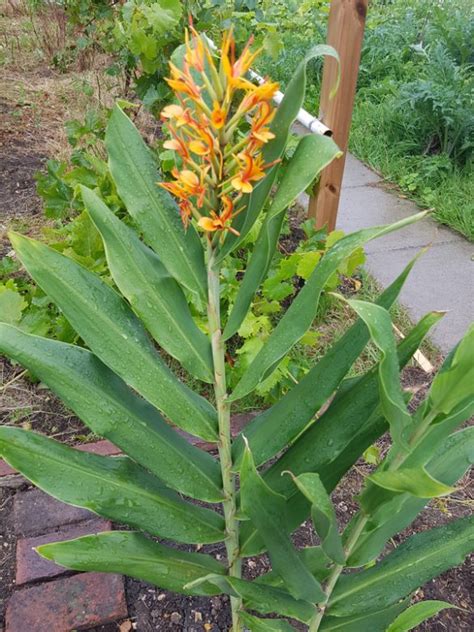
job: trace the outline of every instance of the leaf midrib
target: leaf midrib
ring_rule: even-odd
[[[165,367],[158,355],[153,350],[144,330],[136,332],[143,338],[145,338],[144,343],[150,348],[147,350],[140,344],[136,343],[133,334],[131,338],[135,342],[131,343],[128,337],[126,341],[127,345],[132,345],[134,349],[138,349],[138,355],[144,359],[145,365],[150,366],[151,370],[162,374],[160,376],[166,376],[169,381],[174,384],[176,394],[181,401],[180,408],[182,405],[182,398],[186,396],[186,392],[183,393],[181,384],[170,370]],[[102,325],[102,329],[106,331],[111,329],[114,335],[122,339],[124,333],[117,325],[115,320],[106,317],[106,312],[103,310],[99,310],[96,316]],[[66,288],[66,292],[72,292],[76,297],[76,302],[78,299],[80,305],[88,311],[89,304],[83,300],[82,294],[76,290],[74,284],[69,284],[55,273],[53,278],[60,287]],[[128,306],[124,302],[121,296],[112,288],[107,287],[101,280],[93,278],[93,282],[96,286],[100,285],[99,290],[105,294],[109,293],[109,296],[113,297],[114,301],[119,301],[124,305],[125,310],[129,310]],[[130,381],[139,392],[141,392],[150,403],[154,404],[155,397],[149,393],[149,389],[137,386],[136,381],[133,377]],[[200,417],[203,424],[215,434],[215,428],[208,422],[206,418],[198,413],[202,412],[189,401],[190,408],[194,408],[196,414],[196,418]],[[76,280],[79,275],[73,267],[72,273]],[[137,321],[136,316],[130,311],[130,315],[134,321]],[[33,260],[31,268],[38,270]],[[166,397],[166,402],[171,402],[170,397]],[[150,358],[150,354],[154,354],[154,358]],[[52,253],[46,252],[47,257]],[[159,407],[165,412],[163,406]],[[97,354],[99,358],[103,354]],[[169,412],[165,413],[171,417]],[[83,272],[88,272],[85,268]],[[84,283],[81,279],[79,283]],[[134,357],[133,352],[130,356]],[[104,364],[108,364],[104,360]],[[124,378],[127,383],[129,381]],[[164,389],[165,394],[167,389]],[[152,398],[148,400],[149,396]]]
[[[188,336],[186,332],[182,327],[180,323],[179,314],[177,314],[177,318],[173,319],[172,315],[166,305],[166,302],[160,300],[160,294],[154,290],[154,285],[149,281],[148,277],[144,274],[144,270],[137,263],[136,258],[129,256],[128,258],[132,265],[135,272],[142,280],[144,287],[149,286],[153,291],[153,295],[158,305],[161,305],[161,310],[167,317],[167,321],[173,325],[181,335],[181,339],[185,341],[187,348],[190,349],[193,356],[208,374],[211,371],[201,356],[197,348],[192,342],[192,336]],[[144,253],[140,253],[140,256],[147,266],[149,263],[148,258]],[[120,234],[113,225],[112,230],[115,234],[116,239],[120,242]],[[104,244],[107,252],[109,247],[104,239]],[[191,317],[191,323],[194,324],[194,322]],[[196,326],[197,333],[200,333]],[[178,285],[178,290],[181,290]]]
[[[352,589],[347,590],[329,603],[329,607],[333,606],[341,601],[341,599],[347,599],[349,596],[366,589],[374,584],[386,579],[400,572],[400,570],[407,570],[413,567],[424,563],[432,557],[435,557],[441,553],[446,552],[453,548],[457,549],[461,542],[469,539],[469,534],[465,534],[462,538],[457,538],[453,541],[447,542],[444,546],[431,549],[422,557],[412,562],[407,561],[403,566],[397,565],[390,571],[382,574],[374,574],[373,578],[369,578],[364,582],[356,584]]]
[[[183,262],[190,273],[196,284],[195,288],[188,288],[196,292],[200,295],[201,285],[198,277],[195,273],[193,267],[188,259],[184,254],[186,250],[186,244],[184,238],[181,244],[177,237],[178,233],[173,224],[166,213],[160,213],[160,216],[166,224],[176,247],[181,256],[181,261]],[[150,187],[147,180],[137,168],[133,160],[128,160],[129,164],[144,186],[147,193],[147,197],[151,200],[152,206],[156,208],[155,193]],[[116,125],[115,128],[121,144],[126,156],[129,153],[118,125]],[[145,145],[148,161],[152,164],[153,160],[148,150]]]
[[[141,496],[155,502],[158,497],[161,505],[172,508],[177,507],[176,513],[185,513],[190,512],[192,516],[196,521],[217,531],[217,527],[205,522],[200,515],[195,512],[192,504],[186,503],[178,498],[177,500],[166,498],[166,495],[162,496],[158,496],[156,492],[155,493],[149,492],[139,485],[133,486],[122,482],[118,482],[109,478],[111,472],[105,472],[105,477],[93,472],[85,466],[79,464],[75,461],[73,466],[60,460],[60,458],[50,454],[45,454],[44,452],[39,455],[39,459],[48,460],[62,467],[81,472],[93,479],[98,479],[103,485],[104,481],[112,486],[121,489],[125,489],[131,492],[131,496],[136,495],[137,490]],[[23,446],[16,445],[16,449],[28,453],[28,449]],[[170,490],[167,491],[174,493]]]
[[[197,466],[195,462],[188,455],[181,452],[179,447],[174,445],[171,438],[167,438],[158,432],[147,424],[145,428],[154,436],[158,436],[161,443],[165,444],[175,456],[182,459],[186,458],[187,466],[191,465],[192,469],[194,470],[209,482],[213,488],[219,491],[211,477],[205,472]],[[82,372],[78,372],[79,377],[87,384],[90,384],[89,388],[95,391],[97,395],[109,402],[120,411],[123,411],[122,415],[127,418],[131,417],[130,411],[121,403],[120,399],[117,399],[107,392],[97,387],[96,382],[88,382],[83,376]],[[132,412],[132,419],[136,420],[137,426],[141,424],[140,417]],[[164,421],[162,423],[173,432],[175,430]],[[85,351],[92,356],[92,352]],[[106,438],[108,432],[103,434]],[[176,437],[180,437],[176,432]]]

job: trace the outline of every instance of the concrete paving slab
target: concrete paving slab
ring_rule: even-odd
[[[474,318],[474,246],[461,235],[427,217],[421,221],[369,243],[366,248],[368,270],[384,287],[392,282],[418,250],[431,243],[430,249],[421,257],[402,291],[400,300],[415,321],[431,310],[448,310],[447,314],[433,331],[431,339],[446,354],[464,334]],[[352,155],[347,155],[337,226],[347,233],[376,225],[389,224],[419,212],[419,208],[411,201],[401,198],[395,193],[385,189],[380,178]],[[308,201],[307,196],[301,195],[299,202],[306,207]]]
[[[412,319],[416,321],[431,310],[449,311],[430,334],[433,342],[446,354],[463,337],[474,317],[474,277],[473,272],[474,264],[471,260],[472,249],[467,245],[455,243],[440,244],[428,250],[417,262],[406,282],[400,296],[400,303],[406,307]],[[384,286],[389,285],[403,269],[416,252],[415,248],[403,250],[391,250],[368,253],[366,267],[371,274]]]
[[[382,178],[363,163],[350,154],[347,154],[346,158],[342,188],[345,189],[353,187],[358,187],[370,184],[376,184],[382,182]]]
[[[352,232],[371,226],[389,224],[406,218],[420,212],[419,208],[410,201],[399,197],[379,187],[368,186],[353,188],[346,188],[342,190],[337,226],[347,232]],[[368,244],[366,248],[367,252],[384,251],[388,249],[397,249],[409,247],[422,247],[428,244],[448,243],[456,241],[463,242],[463,238],[430,219],[426,219],[415,223],[398,231],[389,234]]]

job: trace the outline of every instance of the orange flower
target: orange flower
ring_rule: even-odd
[[[222,73],[232,88],[240,88],[245,89],[248,85],[253,85],[242,77],[247,73],[256,57],[260,54],[260,50],[253,53],[250,52],[250,47],[253,42],[253,37],[250,38],[239,58],[235,61],[235,42],[232,36],[232,32],[230,29],[223,37],[221,48],[221,65]]]
[[[257,181],[264,177],[265,173],[262,166],[263,159],[261,155],[255,158],[245,152],[242,152],[236,157],[240,167],[240,169],[231,181],[232,186],[237,190],[243,193],[250,193],[253,189],[252,181]]]
[[[177,104],[170,104],[164,108],[161,112],[161,118],[164,119],[175,120],[177,127],[187,124],[193,119],[190,116],[189,110],[185,109],[181,106]]]
[[[189,143],[189,149],[194,153],[201,156],[206,156],[210,154],[214,155],[218,149],[218,145],[214,137],[205,126],[200,126],[195,129],[196,135]]]
[[[224,108],[219,104],[216,100],[213,105],[213,110],[211,116],[211,121],[214,128],[218,130],[224,126],[226,119],[226,112]]]
[[[239,111],[244,112],[248,112],[261,102],[270,101],[279,88],[279,84],[275,82],[265,82],[256,86],[252,84],[252,88],[244,97],[239,107]]]
[[[177,93],[182,93],[194,99],[199,99],[201,90],[192,77],[188,68],[186,73],[182,71],[171,62],[169,62],[172,76],[171,78],[165,78],[169,86]]]
[[[208,145],[202,141],[196,140],[194,140],[189,142],[189,148],[191,151],[193,153],[200,156],[205,156],[209,154],[210,153],[210,149]]]
[[[197,201],[196,203],[198,208],[202,207],[206,191],[204,184],[204,179],[207,173],[207,168],[203,168],[199,177],[192,171],[188,169],[184,169],[179,172],[176,168],[172,170],[172,174],[176,181],[168,183],[159,183],[161,187],[169,191],[179,199],[187,201],[190,196],[197,196]]]
[[[163,146],[165,149],[169,149],[178,153],[181,157],[185,159],[189,158],[189,152],[187,147],[183,140],[173,132],[173,138],[164,142]]]
[[[187,193],[179,183],[175,182],[159,182],[158,185],[168,191],[177,198],[181,200],[186,200],[188,195]]]
[[[180,202],[178,206],[179,206],[181,219],[186,230],[187,226],[188,228],[190,218],[192,217],[192,212],[193,208],[191,202],[186,199]]]
[[[257,144],[265,143],[276,137],[267,126],[272,120],[275,114],[276,110],[272,108],[268,102],[262,102],[259,106],[259,108],[252,120],[251,127],[251,134],[253,141]]]
[[[185,34],[185,46],[186,50],[185,55],[185,60],[189,66],[199,72],[204,72],[204,65],[205,49],[203,41],[191,25],[191,30],[193,37],[192,43],[190,43],[189,33],[186,29]]]
[[[243,50],[241,55],[237,61],[233,64],[232,73],[233,77],[236,78],[240,77],[246,74],[250,68],[253,62],[260,53],[261,49],[258,50],[253,53],[250,52],[250,47],[253,42],[253,36],[251,36]]]
[[[227,196],[223,196],[222,200],[224,208],[220,215],[217,215],[213,210],[210,217],[201,217],[198,222],[198,226],[207,232],[212,232],[220,230],[228,230],[236,235],[239,235],[238,231],[227,224],[232,221],[233,211],[233,201]]]

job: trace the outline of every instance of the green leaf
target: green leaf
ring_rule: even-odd
[[[415,469],[404,468],[394,471],[384,471],[376,472],[368,477],[370,481],[382,488],[401,493],[406,492],[420,498],[433,498],[449,494],[455,491],[455,488],[446,485],[434,479],[425,469],[420,467]]]
[[[185,233],[179,214],[178,207],[170,195],[158,186],[160,179],[156,165],[151,153],[134,125],[124,112],[117,105],[111,115],[106,133],[106,145],[109,157],[109,166],[119,194],[127,209],[142,231],[146,243],[153,248],[166,268],[179,283],[191,291],[202,300],[206,300],[206,289],[207,285],[202,244],[192,225]]]
[[[217,542],[224,539],[224,520],[215,512],[183,501],[178,494],[166,488],[161,481],[126,457],[106,457],[79,451],[35,433],[5,426],[0,428],[0,452],[5,460],[38,487],[63,502],[88,509],[111,520],[136,527],[155,535],[189,543]]]
[[[315,606],[303,600],[294,598],[286,591],[261,584],[244,580],[229,576],[209,576],[204,578],[220,587],[220,591],[230,595],[241,597],[246,608],[264,614],[271,614],[275,613],[298,620],[304,623],[309,623],[315,612]]]
[[[185,297],[178,283],[172,278],[155,253],[142,243],[135,232],[116,217],[95,193],[85,187],[81,187],[83,201],[93,221],[103,238],[107,260],[111,274],[120,291],[127,299],[154,338],[167,352],[178,360],[193,375],[207,382],[212,382],[213,372],[211,347],[209,339],[197,326],[193,320]]]
[[[319,362],[286,394],[271,407],[258,415],[245,427],[245,436],[249,443],[255,462],[260,465],[291,443],[311,421],[317,412],[331,396],[347,373],[369,340],[369,333],[363,322],[359,320],[330,348]],[[383,307],[390,308],[399,294],[407,277],[418,258],[417,255],[396,279],[380,296],[377,302]],[[233,451],[234,461],[238,464],[243,452],[243,437],[239,436],[234,443]],[[313,387],[317,384],[318,388]]]
[[[328,557],[338,564],[343,565],[345,561],[345,556],[340,535],[339,536],[337,519],[335,511],[329,496],[317,473],[305,473],[293,479],[300,492],[311,502],[311,514],[314,527],[321,540],[321,547]]]
[[[380,395],[382,410],[389,423],[393,442],[398,446],[406,450],[408,449],[405,432],[413,423],[404,401],[399,375],[399,367],[391,317],[387,310],[372,303],[358,300],[347,300],[347,302],[365,322],[370,332],[372,340],[382,353],[382,358],[378,366]]]
[[[296,491],[291,481],[286,477],[280,476],[283,471],[291,471],[296,475],[307,472],[318,472],[327,491],[331,492],[345,473],[360,457],[366,448],[387,430],[387,425],[383,417],[378,411],[379,397],[377,386],[377,367],[373,367],[364,377],[348,381],[347,385],[343,384],[329,407],[316,423],[309,427],[294,443],[264,474],[264,479],[273,490],[284,495],[288,500],[286,505],[289,529],[293,530],[306,518],[310,510],[310,506],[306,498]],[[437,323],[443,314],[435,312],[427,315],[420,321],[399,345],[399,360],[401,368],[407,363],[433,325]],[[260,552],[265,548],[252,523],[243,523],[241,530],[241,548],[244,555],[253,555]]]
[[[324,552],[320,546],[304,547],[299,552],[305,565],[311,573],[318,581],[323,582],[329,575],[332,562],[328,556]],[[256,578],[255,582],[279,588],[284,588],[284,583],[280,576],[273,570]]]
[[[42,545],[36,549],[40,555],[64,567],[79,571],[92,571],[124,574],[158,586],[162,589],[186,594],[211,596],[219,593],[215,585],[204,582],[192,590],[186,589],[186,585],[210,573],[225,573],[225,568],[210,556],[197,553],[190,553],[169,548],[148,539],[139,533],[124,531],[113,531],[93,535],[89,535],[73,540]]]
[[[237,332],[248,311],[256,290],[267,274],[281,229],[285,211],[294,200],[314,179],[316,175],[336,157],[342,154],[331,138],[323,136],[309,135],[302,138],[291,161],[286,167],[281,181],[270,208],[264,221],[234,303],[233,308],[224,330],[224,338],[228,339]]]
[[[240,612],[240,618],[250,632],[294,632],[295,630],[288,622],[274,619],[263,619],[255,617],[245,612]]]
[[[321,253],[317,251],[309,251],[311,252],[302,253],[299,259],[296,271],[297,275],[306,280],[310,277],[321,258]]]
[[[434,616],[444,609],[455,608],[455,606],[444,601],[432,600],[424,601],[414,604],[398,616],[387,629],[387,632],[407,632],[428,619]]]
[[[340,263],[344,260],[355,250],[371,240],[393,231],[409,225],[425,216],[425,212],[407,218],[388,226],[365,229],[344,237],[331,248],[324,257],[276,327],[265,345],[257,356],[232,393],[229,401],[235,401],[241,398],[253,390],[257,384],[268,376],[280,360],[303,335],[308,329],[316,316],[320,295],[327,281],[337,268]]]
[[[220,467],[210,455],[193,446],[166,423],[157,410],[136,394],[119,378],[95,356],[83,348],[27,334],[11,326],[0,324],[0,351],[24,366],[51,388],[88,426],[93,432],[110,440],[138,463],[163,480],[166,484],[182,493],[198,499],[216,502],[222,499]]]
[[[474,515],[450,523],[441,527],[419,533],[407,539],[396,549],[375,566],[367,570],[341,577],[330,598],[328,614],[335,616],[348,616],[364,611],[368,612],[390,606],[430,580],[452,567],[462,563],[466,555],[474,549]]]
[[[8,287],[0,283],[0,321],[11,324],[16,324],[21,320],[23,311],[28,305],[24,298],[17,290]]]
[[[326,55],[339,60],[338,53],[332,47],[325,45],[316,45],[310,49],[296,69],[287,87],[282,101],[279,106],[271,125],[271,131],[275,134],[275,138],[265,145],[263,152],[264,162],[268,163],[281,158],[286,146],[291,127],[297,116],[300,109],[303,105],[306,89],[306,76],[307,65],[312,59]],[[278,169],[278,165],[270,170],[264,179],[258,183],[250,196],[246,212],[239,215],[233,226],[239,231],[240,237],[229,233],[217,260],[222,261],[224,257],[241,244],[251,229],[263,208],[268,195],[274,182]]]
[[[387,497],[384,503],[373,512],[367,525],[362,532],[347,562],[348,566],[361,566],[370,562],[378,556],[390,538],[405,529],[425,506],[427,501],[408,494],[392,494]],[[438,480],[448,485],[456,483],[465,473],[474,462],[474,427],[470,427],[450,435],[438,446],[437,450],[427,466],[428,472]],[[361,502],[365,503],[363,495]]]
[[[211,405],[180,382],[166,366],[151,342],[141,323],[122,298],[109,286],[96,275],[64,256],[41,243],[16,234],[11,234],[11,240],[19,257],[29,273],[45,292],[60,308],[72,326],[92,351],[128,384],[159,409],[176,425],[207,440],[215,441],[217,437],[217,415]]]
[[[249,516],[265,543],[274,569],[283,579],[285,586],[295,599],[302,599],[312,603],[320,601],[324,598],[324,594],[319,583],[305,566],[301,557],[289,538],[285,517],[285,501],[284,497],[274,492],[263,480],[259,475],[255,467],[250,450],[246,448],[242,462],[240,475],[241,487],[241,505],[245,514]]]
[[[403,601],[378,612],[352,614],[350,617],[338,617],[324,616],[320,628],[321,632],[337,631],[344,632],[386,632],[387,626],[406,606],[406,601]]]
[[[432,384],[429,395],[429,406],[438,411],[447,414],[461,401],[466,398],[473,399],[474,369],[474,324],[471,325],[466,334],[447,359],[442,368],[435,378]]]

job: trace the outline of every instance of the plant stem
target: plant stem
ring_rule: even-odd
[[[324,601],[319,604],[318,610],[311,621],[309,627],[309,632],[316,632],[318,631],[326,610],[329,600],[339,578],[344,568],[344,565],[335,565],[328,578],[325,588],[326,597]],[[358,518],[344,548],[346,560],[349,557],[363,530],[367,522],[367,518],[360,513]]]
[[[328,602],[339,578],[344,568],[344,565],[335,565],[328,578],[325,588],[326,597],[323,603],[318,604],[319,608],[310,623],[309,632],[317,632],[323,619]],[[346,559],[350,556],[368,520],[369,519],[360,513],[344,548]],[[410,449],[412,450],[416,447],[427,431],[439,412],[432,410],[420,424],[413,434],[409,442]],[[406,453],[399,452],[388,466],[386,471],[396,471],[403,464],[407,457]]]
[[[219,269],[215,265],[214,251],[209,243],[208,252],[208,320],[211,340],[214,369],[214,387],[218,417],[219,437],[219,453],[224,493],[223,508],[226,527],[226,545],[228,564],[228,575],[241,578],[241,560],[239,556],[239,536],[238,521],[236,517],[236,501],[235,478],[232,472],[230,405],[227,400],[227,394],[225,368],[225,344],[222,338],[220,315],[220,294]],[[240,632],[242,628],[239,619],[239,613],[242,604],[239,598],[231,597],[231,604],[233,627],[233,632]]]

